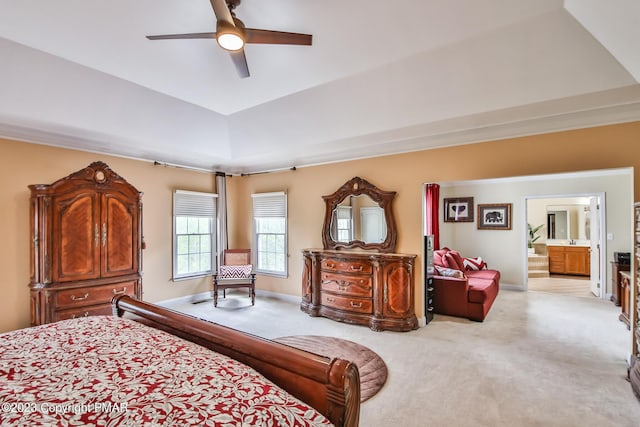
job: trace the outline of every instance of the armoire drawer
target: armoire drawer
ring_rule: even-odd
[[[353,273],[372,274],[372,267],[370,262],[356,260],[350,261],[335,259],[322,259],[321,264],[321,270],[326,271],[346,272]]]
[[[368,314],[373,313],[373,305],[372,300],[368,299],[353,298],[321,292],[322,304],[325,306],[347,311]]]
[[[103,303],[110,303],[114,296],[123,294],[134,295],[135,285],[135,281],[122,282],[111,284],[80,288],[70,289],[57,292],[55,297],[56,301],[56,307],[59,309],[88,306]]]
[[[108,304],[103,304],[85,307],[76,308],[59,311],[54,314],[54,320],[52,321],[57,321],[84,317],[100,315],[111,315],[113,310],[112,306],[109,302]]]
[[[372,297],[372,279],[370,275],[350,275],[333,273],[321,272],[321,290],[345,295],[349,295],[365,297]]]

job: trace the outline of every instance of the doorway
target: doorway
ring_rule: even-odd
[[[525,290],[583,297],[594,297],[606,300],[606,242],[605,193],[585,193],[547,196],[525,196],[525,213],[528,247]]]

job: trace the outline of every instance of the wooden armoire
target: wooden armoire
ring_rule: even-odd
[[[87,167],[51,184],[30,185],[31,195],[30,205],[31,225],[31,270],[30,288],[31,298],[31,325],[38,325],[76,317],[107,314],[111,313],[111,300],[115,295],[128,294],[140,299],[142,295],[141,282],[142,214],[141,193],[102,162],[94,162]]]

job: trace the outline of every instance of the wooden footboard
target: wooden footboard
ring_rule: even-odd
[[[228,356],[254,368],[267,378],[299,399],[310,405],[324,415],[337,427],[357,427],[359,422],[360,400],[360,381],[357,367],[353,363],[343,359],[326,357],[301,350],[263,338],[232,329],[218,324],[202,320],[155,305],[139,301],[127,295],[121,295],[112,300],[114,315],[128,318],[194,342],[217,352]]]

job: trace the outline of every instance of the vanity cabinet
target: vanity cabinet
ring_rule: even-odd
[[[414,263],[416,256],[403,254],[362,252],[316,249],[307,249],[303,251],[303,269],[301,310],[312,316],[321,316],[347,323],[366,325],[375,331],[391,330],[396,331],[409,331],[417,328],[418,324],[414,309]]]
[[[548,246],[549,272],[555,274],[586,275],[590,275],[590,248],[585,246]]]
[[[101,162],[94,162],[86,168],[50,184],[31,185],[31,278],[30,282],[31,304],[31,325],[38,325],[81,316],[111,314],[111,300],[115,295],[126,294],[141,298],[141,193]]]

